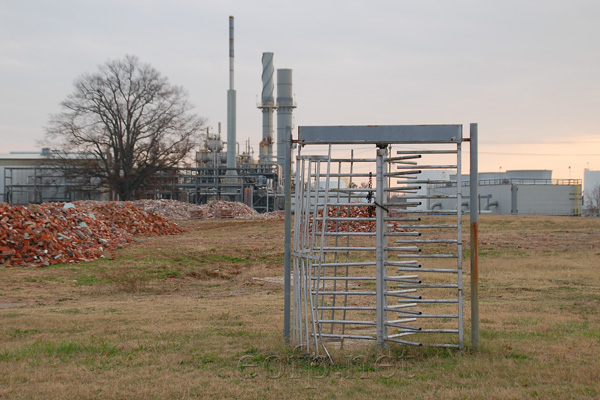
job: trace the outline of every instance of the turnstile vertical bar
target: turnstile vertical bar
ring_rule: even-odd
[[[307,168],[306,189],[305,189],[307,201],[305,205],[306,209],[305,213],[306,223],[306,232],[307,232],[305,241],[307,249],[310,249],[310,255],[312,256],[314,247],[313,238],[313,233],[316,228],[316,215],[311,206],[312,186],[312,161],[309,157],[307,164]],[[305,263],[304,290],[304,302],[305,316],[306,324],[305,322],[306,346],[306,351],[310,353],[310,346],[311,336],[309,332],[309,326],[312,333],[312,324],[314,319],[312,315],[312,297],[310,293],[312,289],[311,286],[312,259],[307,259]]]
[[[293,332],[292,339],[292,344],[296,346],[302,343],[299,333],[298,313],[299,299],[298,294],[299,286],[299,261],[298,254],[300,253],[299,238],[301,234],[300,231],[300,224],[301,218],[294,218],[294,230],[295,234],[293,240],[293,279],[292,284],[294,288],[293,293],[293,309],[294,311],[292,325]],[[300,161],[301,147],[299,147],[296,162],[295,181],[300,183]],[[299,195],[302,191],[298,186],[294,194],[296,209],[297,212],[300,204]],[[267,207],[267,213],[268,211],[268,205]]]
[[[458,320],[459,342],[459,348],[462,349],[464,345],[463,311],[463,284],[462,261],[462,147],[460,141],[457,145],[457,249],[458,291]]]
[[[471,264],[471,306],[472,346],[476,348],[479,344],[480,340],[479,317],[478,274],[478,216],[479,212],[478,195],[478,124],[473,122],[470,126],[470,197],[471,201],[470,210],[470,223],[471,227],[470,234]]]
[[[354,161],[354,151],[352,148],[351,153],[349,171],[349,175],[350,179],[348,187],[351,188],[353,183]],[[350,262],[350,253],[348,250],[345,254],[345,262],[346,264]],[[349,290],[349,280],[345,280],[344,291],[347,293]],[[344,294],[344,307],[348,307],[348,295]],[[350,272],[348,264],[345,267],[345,277],[348,277]],[[350,226],[350,221],[348,220],[345,227],[346,231],[349,232],[351,231]],[[346,236],[346,246],[350,248],[350,236]],[[343,320],[347,320],[347,311],[348,310],[344,309],[343,314]],[[348,191],[348,203],[350,203],[352,199],[352,193]],[[342,335],[346,334],[345,326],[346,325],[342,325]],[[350,208],[349,205],[346,209],[348,216],[350,213]]]
[[[323,251],[327,246],[327,240],[328,238],[326,234],[329,229],[329,208],[330,184],[331,162],[331,150],[332,146],[331,143],[328,147],[327,167],[326,170],[325,186],[322,223],[320,234],[320,255],[316,280],[317,291],[322,282],[322,291],[325,292],[325,280],[320,281],[322,277],[326,276],[327,272],[327,267],[322,265],[326,260],[327,254]],[[325,294],[321,294],[321,300],[320,305],[325,305]],[[319,320],[324,320],[324,310],[321,309]],[[323,327],[321,322],[318,323],[319,332],[323,332]],[[320,182],[316,183],[320,186]],[[317,304],[319,304],[317,298]]]
[[[387,335],[387,329],[385,324],[387,315],[387,311],[385,311],[386,301],[386,283],[385,278],[386,276],[384,251],[385,247],[385,211],[381,206],[384,202],[385,191],[384,186],[385,178],[384,174],[385,170],[384,161],[387,151],[387,145],[384,147],[377,146],[376,171],[376,192],[375,194],[376,216],[376,311],[377,342],[379,346],[384,346]]]
[[[285,130],[285,136],[284,140],[285,144],[284,181],[285,187],[284,191],[285,199],[285,214],[284,251],[284,337],[285,343],[290,345],[291,310],[291,223],[291,163],[292,165],[291,155],[292,135],[290,125]]]
[[[311,260],[309,270],[310,272],[307,278],[307,284],[310,284],[310,304],[312,323],[312,335],[314,336],[315,344],[315,354],[319,356],[319,343],[320,337],[318,333],[318,314],[317,310],[319,290],[318,286],[320,282],[311,279],[315,271],[314,261]],[[315,205],[313,213],[313,219],[311,237],[311,248],[318,248],[317,241],[317,233],[319,228],[317,222],[319,207],[320,187],[319,183],[321,175],[321,160],[315,160],[316,169],[315,172],[315,189],[314,193],[315,199]],[[320,247],[318,264],[320,264],[323,253],[323,251]],[[321,223],[326,223],[326,221],[322,221]]]

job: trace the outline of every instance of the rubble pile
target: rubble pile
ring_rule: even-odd
[[[206,204],[199,205],[173,200],[139,200],[131,202],[136,206],[144,210],[159,214],[170,220],[205,219],[219,219],[223,218],[246,219],[283,219],[283,212],[278,211],[267,213],[259,213],[245,204],[237,202],[217,201],[213,201]]]
[[[182,232],[183,230],[159,214],[153,212],[149,212],[136,206],[131,202],[123,202],[113,201],[109,202],[95,201],[79,201],[74,203],[79,207],[94,213],[103,221],[114,225],[135,236],[177,234]]]
[[[243,203],[235,202],[229,202],[220,200],[218,201],[214,201],[202,206],[191,214],[193,218],[209,219],[214,218],[255,219],[260,214],[250,207]]]
[[[330,206],[327,213],[329,218],[374,218],[376,213],[375,205],[355,206],[351,207],[345,206]],[[376,222],[374,221],[354,220],[356,221],[328,221],[326,229],[330,232],[375,232]],[[393,221],[388,223],[388,232],[402,232],[407,229],[399,227],[400,223]],[[323,209],[319,209],[317,218],[323,218]],[[320,232],[323,223],[319,220],[317,227]],[[312,220],[311,225],[312,228]]]
[[[181,229],[161,216],[144,211],[127,202],[104,202],[87,201],[74,203],[44,203],[39,205],[15,206],[0,202],[0,264],[6,267],[17,266],[37,267],[60,263],[88,261],[102,257],[104,252],[122,247],[132,242],[134,236],[179,233]]]
[[[270,220],[277,220],[284,219],[285,217],[285,211],[274,211],[266,213],[259,213],[251,218],[251,219]]]
[[[202,206],[190,203],[183,202],[175,200],[162,199],[160,200],[140,200],[132,201],[132,204],[146,211],[152,212],[161,215],[169,220],[182,220],[193,219],[192,214],[202,208]]]

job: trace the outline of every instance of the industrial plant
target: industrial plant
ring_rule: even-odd
[[[263,114],[262,139],[260,143],[258,161],[254,157],[254,152],[248,144],[242,152],[239,148],[236,127],[236,92],[234,82],[234,17],[229,17],[229,88],[227,92],[227,131],[226,140],[222,139],[220,122],[218,132],[207,131],[195,156],[195,166],[175,169],[167,173],[156,174],[146,186],[142,197],[152,199],[173,199],[198,204],[220,199],[228,201],[242,202],[260,212],[267,212],[283,208],[282,197],[282,174],[285,135],[287,127],[292,127],[292,110],[296,107],[292,93],[292,69],[277,69],[277,97],[275,98],[275,73],[273,52],[265,52],[262,56],[262,93],[259,108]],[[44,149],[40,152],[0,154],[0,193],[3,201],[14,204],[21,204],[92,199],[97,200],[119,200],[106,189],[95,182],[84,182],[77,178],[67,177],[52,165],[52,149]],[[274,138],[274,116],[277,112],[277,136]],[[86,155],[73,155],[75,160]]]
[[[146,185],[140,197],[150,199],[172,199],[197,204],[204,204],[214,200],[241,202],[260,212],[266,212],[283,209],[286,140],[292,137],[293,111],[296,106],[293,96],[292,69],[275,69],[273,52],[262,53],[262,91],[258,108],[262,114],[262,135],[257,158],[248,141],[240,148],[236,128],[236,101],[234,57],[234,18],[229,16],[229,87],[227,91],[227,130],[225,138],[221,136],[221,122],[216,132],[208,130],[203,135],[192,165],[157,174]],[[509,214],[581,215],[585,196],[581,180],[575,179],[561,180],[553,179],[551,170],[515,170],[498,173],[480,173],[478,177],[480,210],[484,213]],[[43,149],[41,153],[27,152],[0,154],[0,200],[14,204],[38,203],[55,201],[94,200],[119,200],[109,189],[96,182],[85,181],[78,177],[66,176],[51,164],[52,149]],[[457,178],[449,171],[421,171],[421,178],[433,182],[421,185],[417,192],[429,198],[415,207],[420,210],[435,212],[448,207],[440,196],[455,190]],[[462,181],[463,190],[468,191],[470,181]],[[592,180],[592,171],[586,171],[586,180]],[[466,201],[461,206],[466,213],[470,206]],[[86,155],[74,155],[73,159],[86,158]],[[365,201],[358,194],[355,201]],[[393,200],[403,202],[402,195]],[[588,183],[586,190],[593,186]]]

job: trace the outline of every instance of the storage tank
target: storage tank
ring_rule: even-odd
[[[506,178],[509,179],[535,180],[552,180],[552,170],[506,170]]]
[[[584,204],[589,203],[589,198],[592,194],[592,193],[596,188],[600,187],[600,171],[594,171],[587,169],[584,172]]]

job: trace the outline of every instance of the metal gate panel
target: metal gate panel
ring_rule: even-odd
[[[394,156],[385,159],[391,184],[383,189],[385,193],[394,194],[405,203],[403,207],[393,210],[394,202],[388,201],[382,213],[387,224],[396,222],[403,231],[397,232],[385,231],[387,252],[383,268],[385,280],[386,341],[415,345],[427,344],[432,346],[463,347],[462,282],[462,216],[461,169],[461,143],[442,148],[422,150],[396,150]],[[457,189],[453,195],[439,195],[421,191],[423,187],[432,183],[453,186]],[[430,199],[443,200],[445,204],[453,204],[448,208],[433,212],[418,207]],[[422,177],[424,171],[448,171],[454,174],[446,179],[431,179]],[[430,163],[424,157],[434,160],[445,159],[446,163]]]

